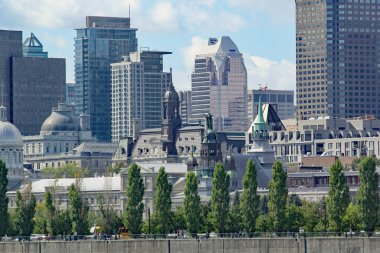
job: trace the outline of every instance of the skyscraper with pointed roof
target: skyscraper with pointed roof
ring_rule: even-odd
[[[30,36],[24,41],[23,46],[23,56],[26,57],[33,57],[48,58],[48,52],[44,52],[43,50],[43,46],[42,44],[32,32]]]
[[[207,46],[202,50],[196,56],[192,78],[191,109],[192,113],[191,120],[192,123],[197,123],[204,120],[204,114],[209,113],[214,114],[215,125],[215,129],[219,131],[246,131],[248,127],[247,102],[247,73],[243,57],[236,45],[230,37],[224,36],[220,39],[210,38]]]
[[[42,44],[33,34],[22,43],[22,31],[8,31],[0,30],[0,83],[1,101],[7,108],[7,119],[19,129],[22,135],[30,135],[37,134],[43,121],[51,113],[51,108],[59,102],[63,102],[65,97],[66,69],[65,59],[59,58],[48,58],[46,52],[43,52],[43,48]]]

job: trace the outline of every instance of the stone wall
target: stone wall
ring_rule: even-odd
[[[275,238],[271,239],[267,238],[256,239],[211,239],[196,241],[198,240],[181,240],[177,239],[169,240],[140,240],[108,241],[68,241],[70,242],[56,241],[14,242],[0,242],[0,253],[86,253],[171,253],[250,253],[254,252],[261,253],[342,253],[376,253],[380,252],[380,238],[307,238],[306,242],[303,238],[298,239],[286,238]]]

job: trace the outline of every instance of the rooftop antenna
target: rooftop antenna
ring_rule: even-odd
[[[131,16],[130,13],[130,2],[129,4],[129,20]]]

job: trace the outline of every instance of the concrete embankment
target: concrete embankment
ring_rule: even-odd
[[[153,253],[238,253],[320,253],[380,253],[380,238],[309,238],[305,239],[301,238],[297,240],[292,238],[275,238],[233,239],[206,239],[198,241],[189,239],[185,240],[176,239],[170,240],[136,240],[114,241],[50,241],[18,242],[0,242],[0,253]]]

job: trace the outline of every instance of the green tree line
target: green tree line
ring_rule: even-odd
[[[257,172],[253,160],[248,160],[242,183],[243,188],[241,192],[229,193],[230,177],[221,163],[217,163],[213,174],[211,198],[210,202],[202,202],[198,192],[198,178],[194,172],[186,173],[183,206],[172,207],[172,186],[164,167],[160,168],[156,177],[152,215],[147,219],[143,220],[143,214],[149,207],[144,206],[144,185],[138,164],[132,164],[128,169],[126,184],[126,197],[125,210],[121,216],[108,203],[106,196],[98,195],[99,211],[92,214],[81,198],[79,184],[72,184],[69,189],[69,201],[67,210],[58,209],[53,192],[46,192],[42,203],[37,203],[29,185],[16,193],[16,210],[8,211],[8,199],[6,195],[7,177],[7,170],[4,163],[0,161],[0,226],[0,236],[9,235],[29,235],[33,233],[56,235],[76,234],[81,235],[88,234],[91,226],[97,225],[106,233],[115,233],[119,227],[125,225],[133,235],[145,233],[166,235],[177,230],[185,230],[192,236],[198,233],[216,232],[221,235],[228,233],[246,233],[253,236],[259,232],[297,232],[301,229],[307,232],[336,232],[364,230],[370,232],[375,231],[379,224],[379,206],[378,175],[376,171],[376,160],[370,156],[360,160],[359,167],[360,183],[356,197],[351,200],[342,165],[338,159],[330,166],[329,189],[328,195],[317,202],[309,202],[302,200],[296,195],[288,195],[287,184],[287,172],[283,168],[281,162],[277,161],[273,164],[268,195],[259,196],[257,189]]]

